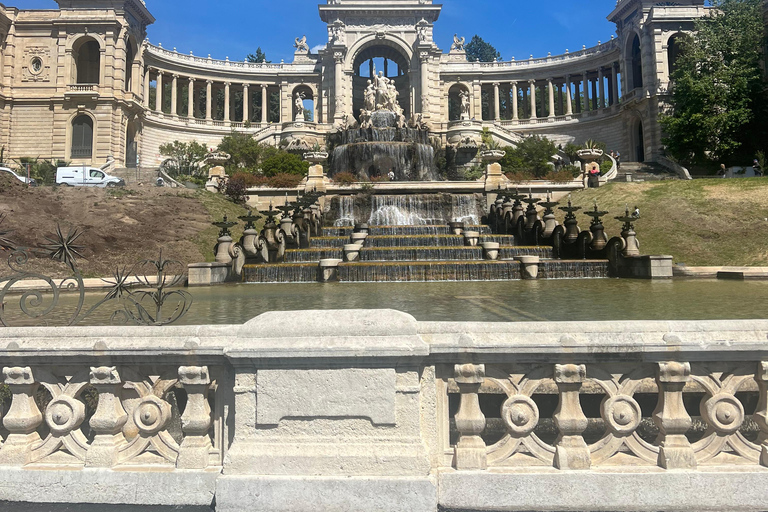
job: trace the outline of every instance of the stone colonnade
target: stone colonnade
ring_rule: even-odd
[[[611,107],[619,102],[619,77],[620,71],[619,62],[606,66],[578,74],[568,74],[563,76],[541,79],[483,82],[481,86],[483,93],[489,96],[489,106],[483,116],[484,120],[552,119],[561,116],[569,116]]]
[[[269,120],[269,95],[280,88],[272,84],[260,83],[241,83],[223,82],[186,77],[155,68],[146,68],[144,75],[144,107],[157,112],[181,117],[181,112],[185,111],[185,117],[210,121],[234,122],[240,113],[242,122],[267,123],[274,120]],[[218,91],[223,91],[224,100],[223,113],[219,113],[214,102]],[[233,107],[236,92],[242,93],[242,111],[237,113]],[[156,81],[156,96],[152,102],[149,93],[153,76]],[[165,106],[165,94],[170,83],[170,111]],[[185,86],[187,91],[186,98],[182,98],[179,92]],[[261,113],[254,118],[256,100]],[[205,100],[204,110],[201,105],[203,96]]]

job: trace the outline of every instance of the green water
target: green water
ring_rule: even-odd
[[[421,321],[475,321],[498,322],[591,320],[654,320],[743,319],[768,318],[768,282],[746,282],[701,280],[639,281],[641,280],[556,280],[497,282],[352,284],[238,285],[190,290],[196,300],[184,321],[193,324],[242,323],[264,312],[273,311],[348,309],[394,309],[406,312]]]
[[[664,281],[590,279],[495,282],[348,284],[245,284],[189,289],[194,299],[191,310],[178,324],[239,324],[268,311],[351,309],[394,309],[406,312],[423,321],[473,321],[496,322],[541,321],[746,319],[768,318],[768,282],[758,281],[672,280]],[[53,315],[46,318],[49,325],[59,325],[70,315],[75,301],[70,297],[64,297]],[[87,318],[84,324],[105,325],[111,321],[107,310]],[[12,314],[13,325],[41,325],[42,321],[30,322]],[[86,303],[93,303],[102,297],[99,293],[89,293]],[[8,311],[19,302],[8,296]]]

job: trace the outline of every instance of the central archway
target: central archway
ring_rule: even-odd
[[[382,72],[395,84],[399,94],[399,102],[404,111],[405,117],[410,117],[412,110],[412,99],[410,75],[411,63],[411,57],[399,43],[385,39],[374,39],[364,43],[353,53],[354,57],[351,61],[352,70],[353,92],[352,104],[354,117],[358,120],[365,103],[364,92],[373,75]]]

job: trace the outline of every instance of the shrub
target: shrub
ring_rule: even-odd
[[[284,173],[280,173],[273,176],[269,177],[267,182],[267,186],[273,188],[294,188],[305,178],[301,175]]]
[[[237,172],[231,176],[230,180],[239,179],[237,180],[242,180],[246,187],[251,187],[258,186],[266,182],[266,178],[252,173],[246,172]]]
[[[238,204],[245,204],[247,196],[246,195],[247,187],[242,176],[235,176],[228,180],[225,192],[226,195],[229,199]]]
[[[377,183],[388,182],[390,181],[388,176],[376,176],[371,178],[371,182],[373,183]]]
[[[281,174],[291,174],[305,176],[308,172],[309,166],[309,162],[303,161],[299,156],[283,151],[281,151],[263,160],[262,168],[263,174],[268,177],[272,177]]]
[[[161,155],[168,157],[162,165],[163,170],[170,176],[174,178],[185,175],[192,176],[203,176],[204,167],[202,163],[208,155],[208,151],[206,147],[196,141],[188,142],[182,142],[178,141],[161,145],[159,149]]]
[[[556,183],[566,183],[571,181],[575,178],[569,166],[564,168],[559,171],[552,171],[545,176],[545,179],[551,182]]]
[[[469,181],[475,181],[481,178],[484,174],[484,170],[482,166],[475,166],[463,170],[463,176],[464,180]]]
[[[580,167],[575,165],[567,165],[569,166],[565,166],[559,171],[562,172],[567,172],[571,175],[571,179],[579,177],[581,175],[582,171]]]
[[[505,148],[505,156],[500,162],[505,173],[527,173],[532,174],[534,178],[545,177],[552,169],[550,164],[552,156],[556,154],[557,148],[554,143],[545,137],[535,136],[525,138],[516,148],[510,147]]]
[[[524,171],[512,171],[514,172],[509,172],[505,174],[510,181],[514,183],[519,183],[536,179],[530,172]]]
[[[354,174],[344,171],[346,172],[341,172],[334,175],[333,180],[336,183],[342,186],[350,186],[358,181]]]
[[[610,159],[607,159],[600,163],[601,175],[604,175],[608,173],[612,169],[613,163]]]

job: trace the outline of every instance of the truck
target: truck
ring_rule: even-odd
[[[101,169],[87,166],[57,167],[56,180],[56,184],[64,186],[85,187],[98,187],[102,188],[109,187],[122,187],[126,185],[122,178],[111,176]]]

